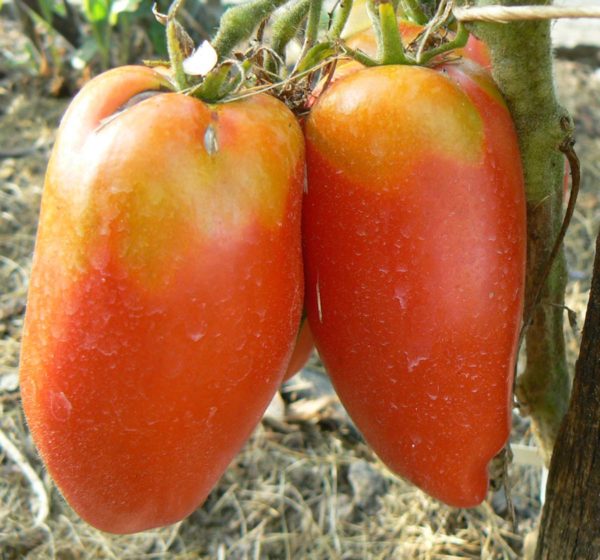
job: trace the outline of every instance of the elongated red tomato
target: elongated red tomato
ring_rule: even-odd
[[[113,533],[128,533],[176,522],[199,506],[258,422],[282,379],[296,339],[303,298],[300,221],[304,160],[303,134],[290,111],[276,99],[262,94],[239,102],[212,106],[190,97],[164,91],[166,81],[148,68],[126,67],[106,73],[89,83],[75,99],[63,120],[47,172],[22,345],[21,378],[23,404],[33,438],[51,474],[69,503],[90,524]],[[158,94],[123,109],[136,94],[150,91]]]
[[[487,463],[506,443],[510,430],[511,389],[522,306],[525,257],[525,199],[519,151],[511,117],[487,73],[474,64],[452,64],[435,70],[415,67],[385,66],[358,71],[337,81],[317,101],[306,123],[308,184],[303,210],[303,225],[307,314],[316,345],[343,403],[372,448],[391,469],[449,505],[467,507],[482,502],[488,486]]]

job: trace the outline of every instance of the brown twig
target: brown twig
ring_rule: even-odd
[[[574,149],[575,142],[573,136],[569,134],[561,144],[558,149],[565,154],[569,165],[571,176],[571,186],[569,199],[563,220],[560,229],[545,266],[540,276],[535,293],[531,300],[530,306],[524,313],[524,318],[520,336],[520,343],[523,340],[525,333],[533,318],[535,309],[539,303],[546,281],[549,275],[554,262],[559,252],[574,212],[579,191],[581,176],[579,159]],[[569,128],[568,119],[564,119],[561,124],[565,130]]]
[[[0,447],[4,452],[17,466],[25,477],[29,482],[34,493],[38,499],[38,506],[33,525],[37,527],[44,524],[49,514],[49,501],[47,493],[42,481],[26,459],[17,447],[13,443],[4,432],[0,430]]]

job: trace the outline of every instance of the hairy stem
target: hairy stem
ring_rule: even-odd
[[[428,19],[421,7],[420,3],[416,0],[400,0],[399,4],[401,5],[406,16],[412,21],[419,24],[424,25],[428,23]]]
[[[563,417],[568,407],[570,383],[566,362],[563,328],[564,293],[567,279],[564,252],[560,250],[544,282],[539,302],[533,301],[547,266],[555,240],[561,228],[563,208],[562,191],[564,158],[559,148],[568,132],[561,125],[567,115],[556,99],[553,79],[550,32],[550,21],[524,21],[509,24],[477,23],[472,26],[477,36],[486,42],[490,50],[494,77],[508,104],[518,132],[526,185],[528,229],[528,252],[525,315],[532,318],[526,336],[527,368],[517,381],[517,394],[524,410],[530,414],[535,432],[548,462]],[[479,0],[474,4],[481,6],[496,4],[489,0]],[[503,0],[502,5],[516,5],[520,0]],[[548,0],[531,0],[529,4],[546,5]]]
[[[297,0],[284,7],[281,15],[273,21],[272,30],[272,48],[281,58],[285,60],[285,48],[289,43],[298,33],[300,26],[306,18],[309,10],[310,0]]]
[[[218,53],[220,61],[227,58],[235,46],[250,38],[257,27],[265,19],[280,6],[287,2],[285,0],[250,0],[249,2],[230,8],[223,14],[219,28],[212,42],[212,45]]]
[[[353,5],[353,0],[341,0],[332,17],[331,24],[328,35],[331,40],[336,40],[340,38],[349,16]]]
[[[382,42],[379,50],[381,54],[380,58],[381,64],[406,64],[408,61],[405,55],[394,8],[390,2],[381,2],[379,5],[379,16],[381,24],[381,36]]]

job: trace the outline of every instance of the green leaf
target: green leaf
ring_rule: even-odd
[[[154,20],[147,29],[147,33],[149,37],[153,47],[156,54],[163,57],[167,55],[168,51],[166,41],[166,36],[165,32],[164,27]]]
[[[46,22],[50,23],[52,19],[52,14],[54,10],[55,4],[54,0],[39,0],[39,4],[42,17]]]
[[[108,20],[110,11],[110,0],[83,0],[82,5],[85,16],[89,22],[102,22]]]

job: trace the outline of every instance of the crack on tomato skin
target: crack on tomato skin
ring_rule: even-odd
[[[133,96],[120,106],[111,114],[105,117],[100,120],[98,126],[94,129],[93,133],[98,133],[105,127],[116,119],[126,111],[138,104],[146,100],[156,96],[168,93],[168,90],[162,90],[150,90],[144,91]]]
[[[323,321],[322,304],[320,290],[318,275],[317,273],[316,292],[316,298],[319,321],[322,325]]]
[[[215,110],[211,110],[209,115],[210,121],[208,125],[203,138],[204,146],[206,151],[209,156],[215,155],[219,150],[219,144],[217,136],[217,126],[219,122],[219,113]]]
[[[214,155],[218,152],[219,148],[217,137],[216,129],[211,122],[207,127],[204,136],[203,140],[205,149],[208,155],[210,156]]]

